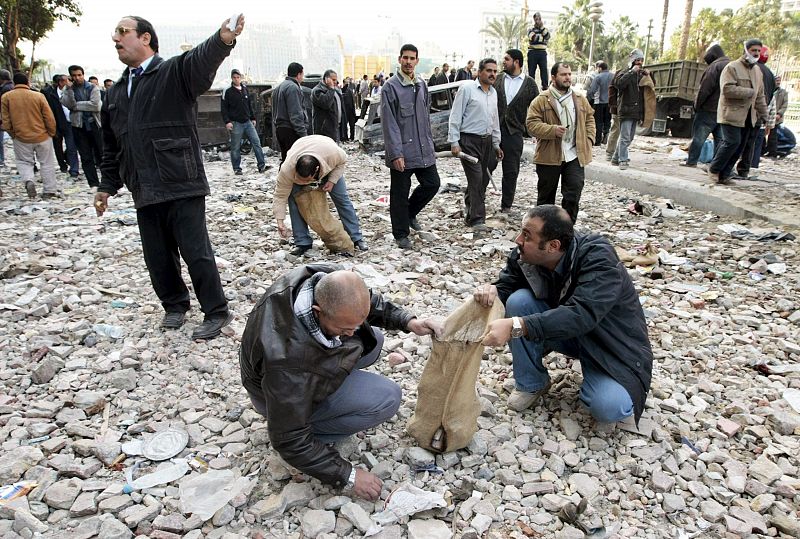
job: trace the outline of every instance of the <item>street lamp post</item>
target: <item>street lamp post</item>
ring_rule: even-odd
[[[590,49],[589,53],[587,71],[591,70],[594,48],[596,26],[603,13],[602,7],[603,3],[602,1],[594,1],[588,5],[589,11],[589,18],[592,22],[592,30],[590,44]]]

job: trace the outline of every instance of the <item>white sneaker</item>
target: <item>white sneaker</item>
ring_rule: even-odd
[[[549,390],[551,386],[550,381],[546,386],[535,392],[527,392],[519,390],[515,388],[512,392],[508,399],[508,407],[518,412],[520,412],[536,404]]]

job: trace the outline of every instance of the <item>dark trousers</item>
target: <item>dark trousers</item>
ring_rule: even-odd
[[[608,135],[610,131],[611,119],[610,109],[608,103],[598,103],[593,105],[595,112],[594,116],[596,125],[595,146],[599,146]]]
[[[769,136],[767,138],[766,142],[766,146],[761,154],[768,156],[773,157],[777,156],[778,134],[778,127],[782,124],[776,124],[774,128],[770,132]]]
[[[494,152],[491,135],[477,135],[461,132],[459,143],[461,151],[478,159],[478,163],[471,163],[462,159],[461,163],[467,179],[467,188],[464,199],[465,205],[465,222],[469,226],[485,223],[486,212],[485,205],[485,192],[491,178],[490,169],[496,166]]]
[[[563,162],[559,165],[535,165],[538,178],[537,195],[537,205],[550,204],[555,204],[556,195],[560,177],[562,199],[561,206],[568,212],[574,224],[577,219],[581,194],[584,184],[585,172],[578,158],[568,162]]]
[[[440,178],[435,164],[429,167],[423,168],[406,169],[402,172],[390,168],[391,183],[390,188],[390,213],[393,235],[395,239],[401,239],[409,236],[409,222],[416,217],[423,208],[434,198],[440,186]],[[414,174],[419,184],[414,190],[410,197],[411,178]]]
[[[715,112],[699,110],[695,112],[692,127],[692,140],[688,152],[687,164],[697,164],[704,144],[709,134],[713,134],[715,152],[721,142],[722,136],[722,128],[717,122]]]
[[[72,127],[74,137],[78,152],[80,155],[81,164],[89,186],[99,186],[99,180],[96,166],[102,162],[102,142],[100,130],[93,124],[93,129],[89,130],[82,128]]]
[[[747,140],[744,145],[741,157],[736,166],[736,170],[738,175],[746,178],[749,174],[751,168],[759,168],[760,163],[761,151],[763,145],[765,132],[760,125],[751,130]]]
[[[504,125],[501,125],[501,149],[503,150],[504,156],[501,162],[502,166],[502,188],[501,209],[509,209],[512,207],[515,195],[520,166],[520,162],[523,149],[523,133],[518,133],[513,135],[508,132]],[[494,167],[492,167],[492,172],[494,172]],[[494,160],[495,165],[498,162]]]
[[[144,257],[154,289],[166,312],[185,312],[190,309],[189,292],[181,276],[179,254],[186,263],[198,301],[206,317],[225,314],[228,308],[206,226],[205,211],[205,196],[181,199],[146,206],[137,210],[137,217]]]
[[[528,68],[530,76],[535,79],[535,75],[537,67],[539,68],[541,83],[541,92],[547,89],[549,85],[549,76],[547,64],[547,50],[528,49]]]
[[[68,171],[71,177],[77,176],[79,173],[78,151],[74,139],[72,127],[68,127],[63,133],[57,132],[57,135],[52,139],[56,157],[59,167],[62,172]],[[66,152],[63,146],[66,145]]]
[[[728,179],[732,174],[733,168],[743,151],[753,127],[746,124],[744,128],[725,124],[720,124],[722,132],[722,142],[716,148],[714,156],[709,166],[709,171],[714,174],[719,174],[719,179]]]
[[[296,140],[301,138],[291,127],[276,127],[276,138],[277,138],[281,154],[281,163],[285,161],[287,153]]]

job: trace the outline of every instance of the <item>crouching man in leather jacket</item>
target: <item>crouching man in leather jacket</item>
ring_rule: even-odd
[[[240,356],[242,381],[256,410],[268,419],[269,435],[272,445],[287,463],[327,484],[352,488],[356,496],[375,500],[381,495],[382,481],[363,469],[357,469],[339,455],[331,443],[382,423],[396,414],[401,398],[401,389],[396,383],[382,376],[361,370],[376,362],[385,339],[377,326],[385,329],[407,331],[420,335],[441,335],[442,323],[429,319],[419,320],[412,314],[384,300],[379,293],[368,290],[360,276],[332,265],[316,264],[299,267],[278,278],[267,291],[251,313],[243,335]]]

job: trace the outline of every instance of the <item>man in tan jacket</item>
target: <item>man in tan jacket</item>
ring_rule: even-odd
[[[312,240],[308,230],[308,226],[302,217],[293,196],[304,186],[315,184],[322,190],[328,193],[333,201],[345,230],[358,250],[367,252],[368,248],[363,237],[355,210],[347,192],[344,176],[344,172],[347,159],[346,153],[329,137],[322,135],[309,135],[295,141],[281,166],[273,199],[273,212],[276,219],[278,231],[282,237],[287,238],[290,231],[286,229],[284,222],[288,202],[295,247],[291,254],[301,256],[312,247]]]
[[[44,188],[42,198],[54,198],[58,196],[55,172],[56,161],[51,139],[56,133],[56,121],[43,93],[31,91],[27,74],[18,73],[13,76],[14,88],[2,96],[1,108],[3,130],[9,133],[13,141],[18,171],[24,183],[29,198],[36,198],[36,191],[34,180],[34,165],[37,157],[39,161]]]
[[[742,152],[752,129],[757,125],[759,119],[767,120],[768,110],[764,92],[763,76],[761,70],[756,67],[762,47],[761,40],[751,39],[744,43],[744,53],[739,59],[732,61],[723,69],[720,79],[720,94],[717,112],[717,122],[721,126],[723,139],[717,148],[708,169],[709,177],[713,183],[730,184],[733,168]]]
[[[579,204],[585,177],[584,167],[592,161],[592,149],[596,133],[593,109],[584,96],[573,94],[571,87],[571,67],[565,63],[555,63],[551,69],[551,83],[548,89],[537,96],[529,106],[526,121],[527,130],[537,140],[534,158],[538,179],[537,194],[537,205],[554,204],[559,181],[561,179],[562,206],[569,214],[574,224],[577,219]]]

